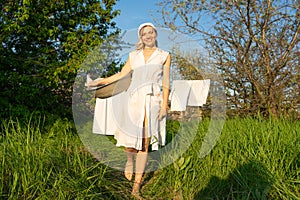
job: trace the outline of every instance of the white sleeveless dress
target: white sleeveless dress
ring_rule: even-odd
[[[162,102],[162,84],[163,66],[167,58],[169,53],[160,49],[156,49],[146,63],[143,54],[143,50],[138,50],[131,52],[129,56],[131,67],[133,71],[131,84],[126,92],[119,94],[117,98],[113,98],[112,102],[113,108],[113,113],[117,127],[114,136],[117,141],[117,146],[121,146],[133,148],[141,150],[143,146],[142,142],[143,140],[143,130],[145,115],[148,120],[148,137],[151,137],[152,150],[157,150],[158,144],[165,145],[165,118],[162,120],[158,120],[158,116]]]

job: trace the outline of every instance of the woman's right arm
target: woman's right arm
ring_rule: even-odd
[[[130,60],[129,57],[125,64],[122,68],[121,72],[118,73],[113,75],[106,78],[101,79],[96,81],[91,81],[93,82],[88,83],[88,87],[95,87],[100,85],[104,85],[115,81],[120,79],[126,75],[132,70],[130,64]]]

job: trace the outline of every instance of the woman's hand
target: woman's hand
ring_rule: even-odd
[[[160,112],[159,110],[158,120],[160,120],[166,116],[167,115],[167,111],[168,109],[164,107],[161,107]]]
[[[94,81],[87,83],[86,87],[87,86],[88,87],[96,87],[98,85],[94,82],[96,81]]]
[[[106,84],[104,79],[99,79],[101,80],[97,79],[99,80],[92,81],[86,84],[88,85],[85,86],[90,87],[95,87],[99,86],[104,85]]]

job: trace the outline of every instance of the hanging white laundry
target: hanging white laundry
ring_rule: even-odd
[[[171,107],[170,111],[184,111],[186,110],[186,106],[202,106],[206,103],[210,85],[210,81],[211,80],[208,79],[204,80],[174,80],[173,83],[172,90],[170,96],[171,103]]]
[[[170,111],[185,111],[191,86],[190,87],[190,82],[185,80],[174,80],[173,83],[172,90],[170,96],[171,102],[171,106]]]
[[[204,80],[193,80],[189,81],[191,86],[190,93],[189,93],[187,105],[190,106],[202,106],[206,103],[209,90],[210,84],[210,80],[208,79]]]
[[[117,129],[117,124],[114,113],[112,111],[113,106],[112,103],[113,99],[120,98],[121,95],[117,95],[112,97],[104,99],[96,98],[96,102],[95,109],[93,127],[93,133],[97,134],[108,135],[114,135],[114,134]]]

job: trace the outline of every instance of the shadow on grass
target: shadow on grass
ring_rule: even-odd
[[[261,200],[268,199],[268,192],[274,181],[271,175],[263,164],[255,161],[250,162],[239,166],[229,175],[227,179],[222,179],[218,177],[214,176],[211,178],[206,187],[202,190],[196,195],[195,199],[257,199]]]

